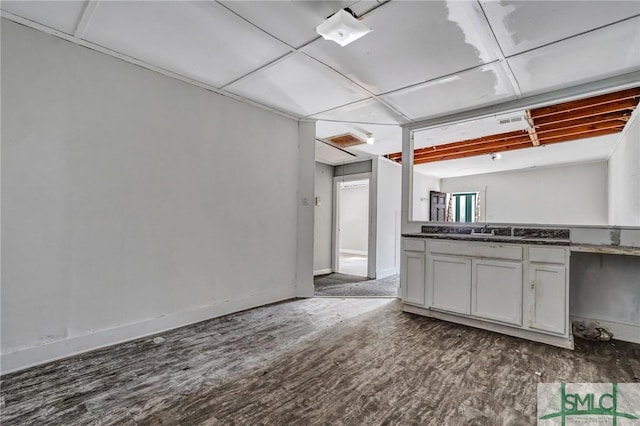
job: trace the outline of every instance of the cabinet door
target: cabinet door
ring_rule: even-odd
[[[421,306],[425,306],[425,253],[406,251],[403,254],[403,265],[402,281],[401,285],[403,290],[403,302]]]
[[[428,264],[429,274],[428,286],[431,294],[431,307],[451,312],[468,315],[470,311],[471,281],[471,260],[467,258],[463,258],[443,256],[429,256],[429,260]]]
[[[472,287],[471,310],[472,315],[479,317],[503,322],[516,325],[522,325],[522,285],[523,281],[522,268],[522,263],[490,260],[474,260],[472,264]]]
[[[567,310],[566,271],[566,267],[554,265],[543,265],[531,264],[529,268],[530,274],[530,281],[529,285],[530,291],[530,312],[529,327],[540,330],[555,333],[566,334],[567,318],[568,315]]]

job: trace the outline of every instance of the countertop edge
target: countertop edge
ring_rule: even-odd
[[[405,233],[401,237],[443,240],[494,243],[517,244],[545,245],[552,246],[562,246],[567,247],[574,252],[623,255],[640,256],[640,247],[604,245],[600,245],[573,243],[569,240],[548,239],[540,238],[520,238],[493,236],[487,236],[486,238],[474,236],[465,237],[464,235],[440,234]]]
[[[423,234],[418,233],[414,234],[402,234],[402,237],[445,240],[493,243],[520,244],[546,245],[563,246],[570,246],[570,240],[558,239],[532,238],[522,237],[520,238],[495,236],[480,237],[476,236],[472,237],[471,236],[467,237],[463,235],[445,234]]]

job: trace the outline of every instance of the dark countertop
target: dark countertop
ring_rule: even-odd
[[[480,235],[444,233],[416,233],[414,234],[402,234],[403,237],[417,238],[436,239],[467,241],[497,243],[527,244],[544,245],[569,246],[571,241],[567,239],[541,238],[513,236],[488,235]]]
[[[571,251],[578,252],[588,253],[603,254],[624,255],[635,256],[640,256],[640,247],[619,246],[609,245],[602,245],[580,244],[571,244]]]

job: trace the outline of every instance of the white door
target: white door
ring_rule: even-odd
[[[442,310],[466,315],[470,314],[471,280],[471,260],[467,258],[463,258],[443,256],[429,256],[428,268],[429,272],[429,285],[431,292],[431,307]]]
[[[529,327],[540,330],[555,333],[566,334],[567,315],[566,269],[564,266],[531,264],[529,268],[530,278],[529,289],[530,287],[530,314]]]
[[[522,263],[490,260],[474,260],[472,264],[472,294],[471,313],[475,316],[516,325],[522,325]]]
[[[405,251],[403,254],[403,270],[401,286],[403,290],[403,302],[420,306],[425,306],[425,254],[420,252],[415,252]]]

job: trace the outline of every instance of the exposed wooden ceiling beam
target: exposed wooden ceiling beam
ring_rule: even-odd
[[[452,148],[458,148],[468,146],[472,146],[485,143],[517,139],[522,137],[526,133],[523,131],[513,131],[511,132],[501,133],[483,137],[455,142],[417,149],[414,151],[414,155],[418,155],[424,152],[430,152],[434,150],[446,150]]]
[[[527,138],[524,142],[505,145],[499,148],[493,147],[475,151],[473,152],[465,152],[444,154],[440,154],[414,159],[414,164],[420,164],[432,162],[457,159],[488,154],[527,148],[531,148],[531,143],[527,135]]]
[[[504,147],[511,145],[525,143],[530,143],[528,134],[524,133],[518,139],[514,139],[503,141],[496,141],[473,145],[471,146],[452,146],[446,149],[439,149],[423,152],[418,154],[414,153],[414,159],[427,158],[440,155],[452,155],[466,153],[472,154],[476,152],[480,152],[489,149],[498,150]]]
[[[532,116],[540,118],[548,115],[552,115],[561,112],[566,112],[587,107],[594,107],[603,104],[636,98],[640,97],[640,87],[634,88],[607,94],[558,104],[539,108],[532,109],[531,112]]]
[[[607,122],[615,122],[623,125],[630,119],[631,113],[627,110],[610,113],[586,117],[554,123],[549,123],[536,126],[538,131],[550,129],[566,128],[574,126]]]
[[[625,99],[625,100],[603,104],[592,107],[586,107],[570,111],[556,113],[540,117],[536,116],[534,111],[531,112],[532,117],[536,126],[562,122],[580,118],[590,117],[613,112],[624,111],[633,111],[638,103],[636,99]]]
[[[624,123],[610,122],[603,122],[597,123],[567,127],[546,129],[538,131],[538,136],[542,141],[546,138],[552,137],[555,135],[579,135],[599,130],[602,130],[614,128],[620,128],[624,127]]]
[[[540,144],[536,131],[533,119],[532,118],[529,110],[528,110],[524,112],[529,126],[527,130],[533,146],[539,146]]]
[[[621,126],[616,128],[615,127],[609,128],[590,131],[581,133],[579,137],[576,137],[576,134],[562,134],[550,135],[546,137],[541,137],[541,145],[563,142],[575,141],[579,139],[583,139],[588,138],[613,134],[621,132],[623,127]]]
[[[478,138],[418,149],[414,150],[414,164],[420,164],[430,162],[448,160],[521,149],[529,147],[563,142],[617,133],[623,129],[640,100],[640,87],[618,92],[526,111],[526,117],[529,128],[524,130],[491,135]],[[387,158],[400,162],[403,155],[399,152],[387,155]]]

